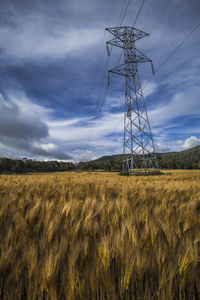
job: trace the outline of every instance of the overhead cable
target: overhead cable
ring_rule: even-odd
[[[135,20],[132,27],[134,27],[140,14],[142,8],[144,4],[145,0],[143,0],[142,4],[141,5]]]
[[[129,0],[126,8],[124,14],[120,23],[119,22],[119,26],[121,26],[126,14],[131,1],[132,0]]]
[[[95,109],[96,111],[95,115],[96,115],[95,119],[91,127],[91,133],[90,133],[86,144],[85,151],[87,150],[88,146],[94,130],[96,123],[97,117],[98,117],[100,113],[105,100],[106,95],[108,90],[108,85],[107,88],[102,99],[102,101],[100,105],[100,108],[97,110],[98,105],[100,98],[103,85],[103,81],[104,82],[107,69],[110,57],[108,55],[108,57],[104,71],[103,77],[101,83],[99,93],[97,100]],[[124,19],[131,1],[132,0],[128,0],[128,2],[126,7],[125,9],[126,0],[125,1],[122,10],[120,14],[119,20],[118,22],[118,26],[121,25]],[[112,48],[111,46],[110,53],[111,55],[112,49]],[[110,11],[109,14],[110,16],[111,9],[110,7]],[[121,55],[118,61],[119,61],[122,55],[121,53]],[[112,5],[113,1],[112,1],[111,6],[112,8]],[[108,25],[108,20],[107,23]],[[105,32],[104,35],[105,37]],[[120,20],[121,18],[121,22]],[[108,19],[109,21],[109,18]]]
[[[144,49],[147,43],[148,42],[151,35],[154,31],[157,26],[166,12],[170,5],[173,0],[170,0],[167,6],[166,8],[165,6],[165,8],[159,17],[154,26],[152,30],[149,34],[148,38],[147,38],[143,47],[143,49]]]
[[[169,7],[171,3],[173,0],[170,0],[167,6],[161,14],[153,28],[151,32],[150,31],[150,35],[151,35],[159,23],[162,18]]]
[[[146,84],[143,89],[144,90],[149,83],[153,77],[164,65],[172,56],[185,42],[196,30],[200,25],[200,22],[188,35],[175,49],[164,61],[159,67],[155,70],[154,75],[152,75]]]

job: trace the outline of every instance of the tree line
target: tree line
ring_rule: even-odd
[[[70,162],[48,161],[40,161],[28,159],[26,158],[20,159],[0,158],[0,173],[16,173],[49,172],[77,171],[81,170],[86,171],[102,170],[103,171],[122,171],[123,163],[123,155],[114,155],[112,156],[105,156],[93,161],[85,162],[80,162],[77,164]],[[183,151],[178,152],[160,153],[157,154],[158,162],[161,169],[200,169],[200,145],[191,149]]]
[[[48,161],[39,161],[25,158],[21,159],[0,158],[0,173],[5,173],[3,174],[10,173],[22,173],[43,172],[56,172],[69,171],[74,170],[75,166],[72,162],[68,162]]]

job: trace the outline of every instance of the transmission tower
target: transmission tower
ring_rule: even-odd
[[[124,124],[124,136],[123,159],[123,170],[128,171],[131,176],[143,172],[151,172],[159,169],[157,158],[149,121],[138,72],[138,63],[146,62],[150,62],[152,66],[152,70],[154,73],[152,61],[142,53],[135,47],[135,42],[140,39],[148,36],[148,34],[135,28],[123,26],[124,27],[120,27],[107,28],[105,29],[115,37],[106,43],[109,57],[110,53],[109,45],[115,46],[122,49],[124,54],[124,63],[108,71],[108,74],[112,73],[125,76],[125,101]]]

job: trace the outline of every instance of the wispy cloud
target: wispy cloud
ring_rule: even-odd
[[[144,98],[146,98],[152,95],[153,94],[154,94],[158,87],[158,84],[155,82],[149,82],[149,84],[147,80],[145,80],[142,85]]]
[[[197,87],[192,89],[188,89],[182,92],[176,94],[170,99],[165,100],[165,102],[163,103],[158,104],[157,108],[154,109],[149,111],[149,117],[153,126],[158,126],[165,123],[169,123],[170,126],[172,124],[168,122],[178,117],[181,117],[195,115],[199,115],[200,113],[199,96],[200,92],[200,88]]]
[[[52,33],[55,35],[44,35],[40,30],[42,29],[36,24],[34,24],[34,27],[24,28],[19,36],[18,32],[6,30],[0,30],[0,41],[2,50],[7,60],[13,59],[17,62],[21,63],[26,60],[32,61],[38,59],[44,61],[39,63],[45,63],[46,60],[51,59],[56,59],[63,58],[67,55],[70,55],[72,57],[76,57],[82,55],[87,55],[87,51],[91,51],[92,47],[93,47],[99,43],[101,35],[98,29],[72,29],[62,32]]]

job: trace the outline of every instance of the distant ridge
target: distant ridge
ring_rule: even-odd
[[[169,152],[163,153],[157,153],[157,156],[160,168],[173,169],[200,169],[200,146],[197,146],[186,150]],[[115,155],[103,156],[95,160],[90,162],[91,163],[103,163],[110,162],[108,163],[122,162],[123,158],[123,154],[117,154],[119,155]]]
[[[103,156],[97,159],[93,160],[93,162],[103,161],[110,160],[114,161],[115,160],[122,159],[123,157],[123,155],[121,154],[116,154],[118,155],[104,156]]]
[[[189,155],[191,154],[197,156],[199,159],[200,161],[200,145],[192,148],[180,151],[175,151],[160,153],[158,151],[157,155],[160,156],[171,156],[171,155],[175,157],[184,156],[184,157]],[[114,161],[119,159],[123,158],[123,154],[116,154],[118,155],[103,156],[97,159],[93,160],[93,162],[103,161],[110,160]]]

